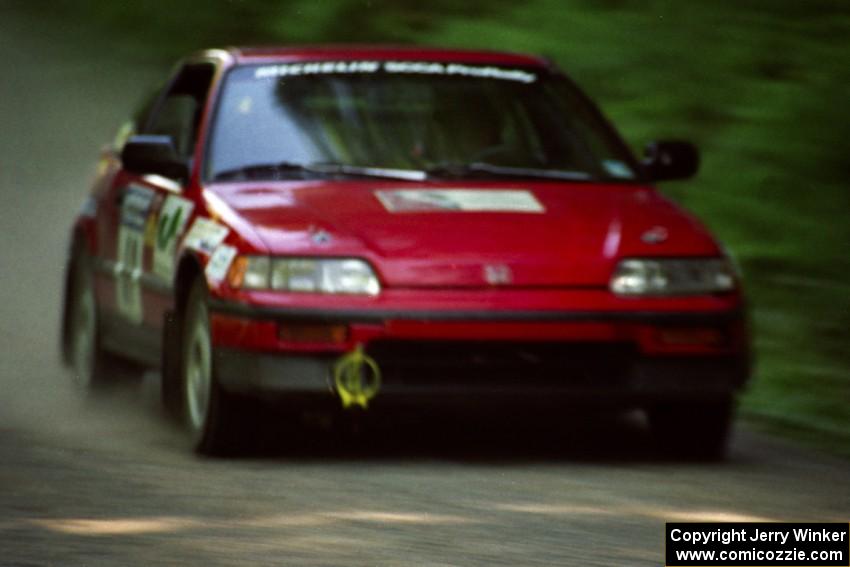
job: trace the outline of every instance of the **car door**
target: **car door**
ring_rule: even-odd
[[[195,205],[187,191],[187,179],[167,179],[158,175],[134,173],[121,168],[114,176],[105,201],[107,221],[106,242],[103,250],[112,264],[113,293],[105,299],[101,318],[108,347],[138,360],[153,363],[159,359],[160,341],[163,314],[171,304],[174,254],[178,240],[185,230]],[[191,167],[198,137],[198,131],[215,71],[213,62],[189,62],[182,66],[159,96],[138,133],[169,136],[178,155]]]

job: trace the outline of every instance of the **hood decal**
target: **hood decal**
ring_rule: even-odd
[[[542,213],[546,211],[543,206],[530,191],[518,189],[492,190],[475,189],[448,189],[384,190],[374,192],[386,210],[392,213],[407,213],[443,211],[472,212],[499,212]]]

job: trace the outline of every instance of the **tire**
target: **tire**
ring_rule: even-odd
[[[181,321],[177,313],[171,312],[164,317],[162,343],[163,347],[161,365],[161,398],[166,413],[169,418],[180,423],[184,417],[184,399],[182,383],[181,356]]]
[[[735,404],[732,397],[714,401],[666,404],[652,407],[648,411],[649,424],[655,440],[664,454],[681,459],[701,461],[721,461],[725,459],[735,411]]]
[[[183,420],[188,431],[193,448],[196,452],[206,455],[222,455],[232,453],[237,445],[239,434],[239,400],[226,393],[219,385],[215,377],[213,348],[211,340],[207,302],[207,290],[205,281],[200,276],[192,286],[187,302],[181,339],[180,376]]]
[[[102,350],[97,308],[89,260],[85,253],[78,253],[73,260],[68,312],[69,316],[67,332],[68,364],[71,370],[74,386],[81,392],[90,392],[100,389],[111,381],[115,373],[112,357]]]

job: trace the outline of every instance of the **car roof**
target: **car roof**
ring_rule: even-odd
[[[236,64],[255,63],[311,61],[328,60],[394,60],[481,64],[528,66],[551,68],[551,63],[546,59],[539,56],[506,52],[404,45],[386,45],[338,44],[333,45],[272,46],[268,47],[230,47],[225,50]]]

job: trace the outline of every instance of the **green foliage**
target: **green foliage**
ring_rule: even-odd
[[[128,4],[101,0],[53,0],[50,10],[94,23],[120,48],[162,61],[200,47],[234,44],[329,42],[404,42],[538,52],[553,58],[588,90],[636,148],[656,137],[679,137],[694,140],[704,152],[703,171],[695,181],[663,189],[708,222],[742,265],[754,309],[759,374],[743,405],[745,413],[774,427],[785,424],[850,448],[850,254],[850,194],[848,190],[850,135],[850,7],[845,0],[740,0],[736,2],[655,0],[451,0],[357,0],[223,1],[178,0]]]

